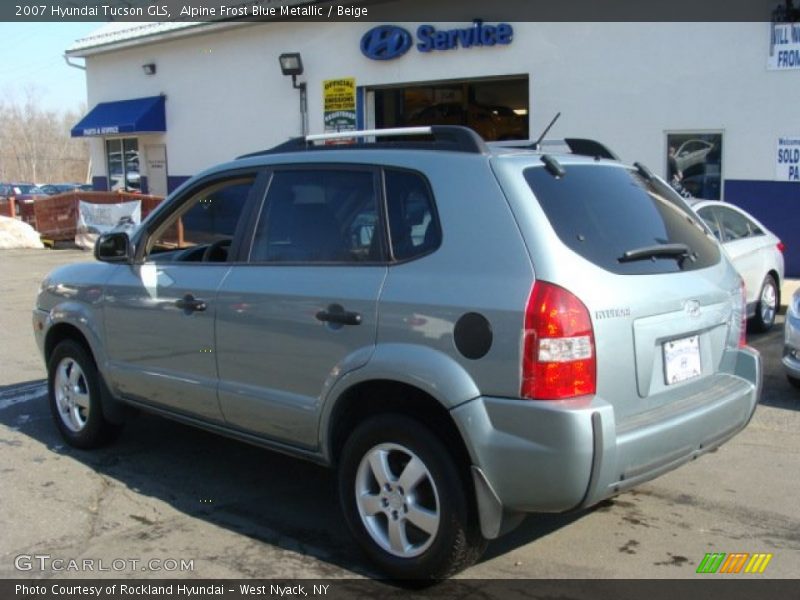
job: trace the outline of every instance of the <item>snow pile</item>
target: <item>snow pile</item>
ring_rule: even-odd
[[[0,216],[0,249],[33,248],[40,249],[44,247],[37,232],[28,224],[16,219]]]

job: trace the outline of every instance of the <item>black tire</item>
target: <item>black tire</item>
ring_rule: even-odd
[[[800,379],[787,375],[787,379],[790,384],[794,387],[800,389]]]
[[[348,525],[357,542],[368,556],[383,572],[396,579],[434,581],[446,578],[474,563],[485,550],[487,543],[481,534],[467,494],[471,492],[446,446],[421,422],[399,415],[379,415],[362,422],[349,437],[342,452],[338,473],[340,502]],[[389,475],[394,477],[389,485],[391,490],[379,486],[375,472],[366,457],[384,451]],[[363,490],[365,482],[371,482],[375,493],[366,494],[382,507],[371,516],[363,516],[356,499],[356,486]],[[412,489],[404,490],[402,486],[404,469],[415,458],[419,459],[426,473]],[[400,556],[388,549],[391,520],[405,533],[408,550]],[[438,517],[432,535],[415,526],[413,515],[436,513]],[[385,528],[384,546],[379,540]]]
[[[751,323],[753,331],[761,333],[769,331],[774,324],[779,307],[779,290],[776,282],[772,275],[768,274],[765,279],[759,292],[759,297]],[[764,303],[771,299],[772,307]]]
[[[103,416],[99,375],[93,358],[82,345],[72,340],[63,340],[53,351],[48,362],[48,394],[51,413],[58,429],[65,441],[75,448],[88,449],[100,447],[114,440],[120,433],[122,426],[110,422]]]

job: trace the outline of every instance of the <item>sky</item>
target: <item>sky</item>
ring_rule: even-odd
[[[76,40],[103,26],[102,22],[53,23],[18,23],[0,22],[0,74],[0,101],[22,100],[28,87],[34,89],[42,109],[55,111],[78,110],[85,106],[86,100],[85,71],[67,66],[63,57],[64,51]],[[83,59],[72,59],[82,65]]]

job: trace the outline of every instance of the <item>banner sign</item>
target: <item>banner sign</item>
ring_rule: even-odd
[[[323,80],[324,113],[324,132],[352,131],[356,130],[356,85],[355,78],[339,78],[341,79]]]
[[[773,23],[771,28],[770,51],[767,64],[767,70],[789,70],[800,69],[800,23]]]
[[[101,204],[91,203],[79,200],[78,218],[75,242],[78,246],[87,249],[92,249],[98,236],[113,230],[123,230],[137,226],[141,221],[141,204],[139,200],[114,204]]]

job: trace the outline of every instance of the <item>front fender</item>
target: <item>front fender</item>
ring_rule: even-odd
[[[103,342],[102,319],[97,310],[83,303],[74,301],[67,301],[55,305],[48,312],[38,311],[44,316],[43,327],[43,340],[42,349],[45,360],[47,360],[46,353],[50,338],[55,328],[63,324],[70,325],[79,331],[86,340],[88,344],[98,368],[102,373],[106,360]]]
[[[59,267],[46,276],[40,287],[35,303],[34,318],[40,320],[34,327],[43,355],[46,355],[47,340],[54,327],[65,323],[75,327],[87,341],[96,361],[98,368],[102,370],[105,366],[103,305],[105,293],[105,283],[113,272],[114,266],[106,263],[88,262],[80,262]]]

